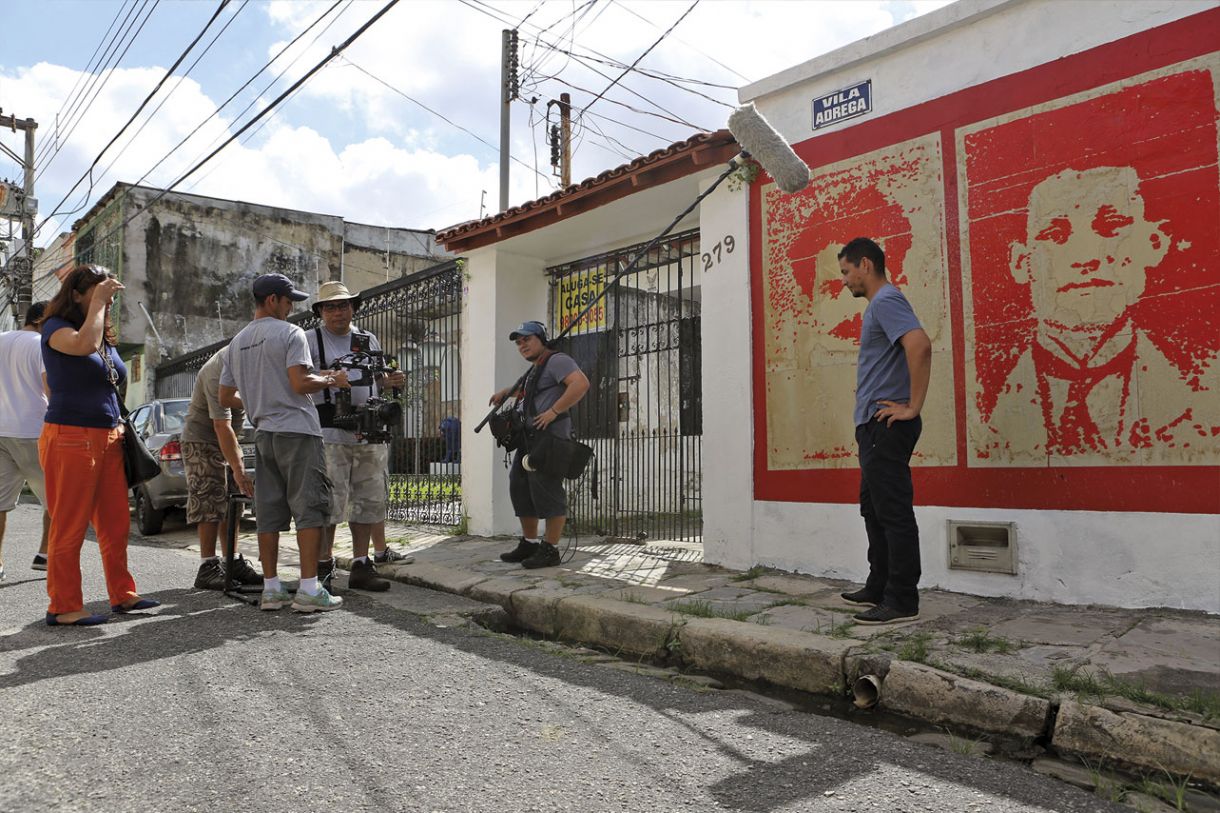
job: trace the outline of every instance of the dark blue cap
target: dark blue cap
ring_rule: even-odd
[[[252,289],[254,295],[260,297],[275,295],[286,297],[293,301],[299,302],[308,299],[309,295],[295,288],[293,282],[286,276],[276,273],[262,275],[256,278],[253,284]]]
[[[509,339],[514,341],[523,336],[534,335],[538,336],[544,342],[546,342],[546,328],[541,322],[530,320],[522,323],[519,327],[509,334]]]

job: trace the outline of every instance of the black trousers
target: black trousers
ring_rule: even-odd
[[[922,429],[921,417],[908,421],[896,421],[890,427],[883,421],[874,420],[855,427],[861,468],[860,511],[865,523],[868,540],[868,559],[870,570],[865,586],[867,592],[883,597],[884,604],[905,612],[917,611],[919,604],[917,585],[921,575],[919,533],[913,509],[913,488],[910,467],[910,459]]]

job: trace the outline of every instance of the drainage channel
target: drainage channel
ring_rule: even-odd
[[[486,626],[487,631],[525,642],[544,652],[662,680],[697,691],[735,691],[803,713],[839,719],[968,756],[985,757],[1023,765],[1037,773],[1087,790],[1104,799],[1128,805],[1138,810],[1220,813],[1220,795],[1186,778],[1139,776],[1113,769],[1095,766],[1055,753],[1043,736],[1031,742],[956,726],[939,725],[874,707],[881,690],[880,683],[860,685],[845,690],[841,696],[817,695],[731,675],[707,673],[674,663],[672,658],[623,659],[617,654],[591,646],[556,641],[511,624]]]

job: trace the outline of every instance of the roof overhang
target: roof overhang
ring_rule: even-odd
[[[626,197],[703,171],[713,166],[727,162],[741,150],[727,129],[712,133],[702,133],[613,169],[540,199],[511,208],[494,216],[453,226],[438,232],[437,239],[450,252],[458,254],[509,240],[591,211]]]

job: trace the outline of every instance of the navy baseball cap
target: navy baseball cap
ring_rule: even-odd
[[[276,295],[286,297],[293,301],[300,302],[309,298],[308,294],[295,288],[293,282],[286,276],[276,273],[261,275],[255,279],[251,290],[255,296],[263,297],[271,295]]]
[[[514,341],[523,336],[536,335],[544,342],[546,341],[546,328],[540,321],[525,321],[517,328],[509,334],[509,340]]]

